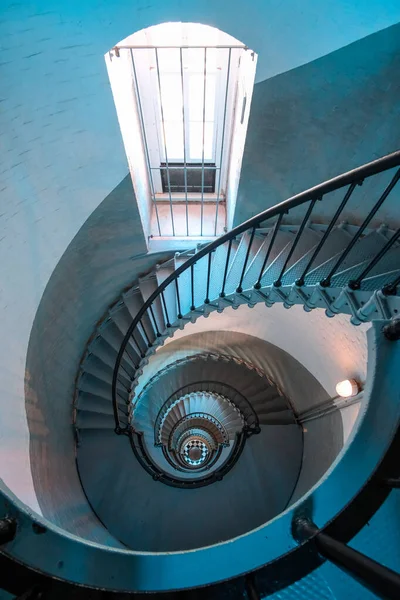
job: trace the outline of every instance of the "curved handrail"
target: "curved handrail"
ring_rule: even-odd
[[[126,333],[117,356],[113,374],[112,389],[112,396],[114,416],[116,425],[115,433],[121,433],[129,430],[129,426],[121,429],[118,411],[117,389],[118,375],[124,353],[135,329],[149,309],[151,315],[153,302],[160,297],[169,284],[175,281],[176,285],[180,275],[192,267],[203,257],[208,256],[221,245],[232,240],[246,231],[252,230],[252,240],[256,228],[266,221],[278,216],[278,227],[281,222],[282,216],[295,208],[310,201],[310,205],[296,236],[284,267],[285,268],[307,222],[316,201],[322,200],[323,196],[346,186],[350,186],[328,229],[332,228],[357,184],[361,185],[364,180],[400,165],[400,150],[397,151],[333,178],[298,194],[268,209],[249,219],[204,247],[166,278],[150,296],[141,308],[133,320]],[[400,168],[395,175],[349,244],[348,248],[343,252],[342,257],[352,248],[400,178]],[[328,286],[334,270],[321,284]],[[318,247],[319,251],[328,235],[324,235]],[[275,284],[280,285],[280,280],[284,273],[284,268],[279,279]],[[241,292],[241,280],[237,291]],[[157,331],[157,337],[161,337],[161,333]],[[149,348],[153,347],[153,343],[149,343]],[[248,254],[244,263],[247,264]],[[182,315],[178,314],[178,318],[182,318]],[[274,235],[271,244],[274,242]]]

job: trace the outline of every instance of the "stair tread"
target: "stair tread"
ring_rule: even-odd
[[[367,235],[357,242],[352,250],[340,266],[340,272],[355,265],[370,257],[375,256],[385,244],[388,240],[380,233],[375,231]],[[342,253],[339,253],[315,269],[311,270],[306,277],[305,280],[306,285],[316,285],[328,275],[331,269],[336,263]]]

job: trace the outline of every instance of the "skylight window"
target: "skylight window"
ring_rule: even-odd
[[[175,223],[184,209],[186,235],[204,235],[205,228],[221,232],[227,224],[227,201],[234,203],[248,117],[247,96],[251,96],[255,71],[255,55],[242,44],[230,36],[214,28],[198,24],[166,23],[134,34],[119,44],[106,57],[110,79],[137,197],[139,188],[143,200],[147,206],[150,235],[166,235],[161,231],[160,216],[168,203],[170,219],[168,234],[177,235]],[[204,213],[214,208],[215,219],[205,227]],[[142,159],[137,162],[137,148],[133,153],[133,145],[139,142],[142,147]],[[194,204],[200,204],[200,222],[194,220]],[[239,163],[232,166],[232,157],[237,161],[237,152],[232,154],[235,147],[234,135],[240,158]],[[144,164],[147,172],[146,194],[142,182]],[[150,195],[151,206],[144,198]],[[122,99],[121,94],[128,94],[129,98]]]

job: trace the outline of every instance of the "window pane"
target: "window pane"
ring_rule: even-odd
[[[181,82],[180,75],[169,73],[160,75],[161,93],[162,107],[165,121],[178,121],[182,119],[182,103]]]
[[[198,74],[192,74],[188,77],[189,91],[189,112],[191,121],[203,121],[204,84],[204,75]],[[206,81],[206,87],[205,91],[206,95],[205,112],[205,121],[214,121],[215,107],[216,79],[214,74],[207,74]]]
[[[167,155],[168,161],[175,160],[183,160],[184,154],[183,143],[183,139],[182,122],[176,121],[165,122],[165,132],[167,151]],[[161,155],[164,156],[164,147],[161,150]]]
[[[190,160],[202,160],[203,136],[203,122],[190,122],[189,127],[189,148]],[[213,159],[213,149],[214,127],[214,122],[206,122],[204,130],[204,160],[209,161]]]

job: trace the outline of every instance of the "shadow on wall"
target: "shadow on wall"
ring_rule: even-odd
[[[27,355],[25,388],[27,421],[30,432],[30,455],[32,475],[39,504],[44,516],[58,525],[70,531],[100,542],[112,543],[112,539],[93,516],[82,490],[75,466],[72,406],[75,380],[83,350],[98,321],[122,290],[132,284],[140,274],[148,271],[159,260],[159,255],[146,256],[146,244],[142,232],[130,176],[127,176],[105,199],[89,218],[75,237],[60,260],[48,283],[37,312],[31,333]]]
[[[374,34],[301,67],[256,84],[254,90],[234,224],[238,224],[273,205],[328,179],[399,149],[400,143],[400,23]],[[342,218],[356,223],[366,216],[366,209],[375,202],[393,173],[390,172],[374,178],[373,185],[365,184],[356,191]],[[400,187],[394,191],[378,215],[380,223],[400,223]],[[321,217],[332,214],[332,203],[327,196],[313,213]],[[291,214],[292,219],[304,214],[303,208]],[[337,206],[340,199],[335,197],[333,204]]]

